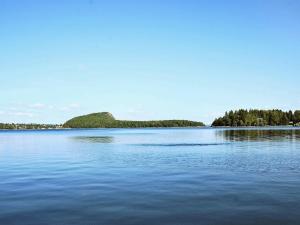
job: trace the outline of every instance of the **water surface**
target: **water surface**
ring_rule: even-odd
[[[141,225],[166,224],[240,224],[300,224],[300,130],[295,128],[233,129],[205,129],[115,129],[36,131],[0,131],[0,224],[56,225],[133,224]]]

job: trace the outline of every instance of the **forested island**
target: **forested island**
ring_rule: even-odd
[[[52,124],[29,124],[11,123],[0,123],[0,129],[6,130],[23,130],[40,129],[61,129],[62,127],[62,125]]]
[[[204,126],[203,122],[198,122],[186,120],[164,120],[142,121],[136,121],[120,120],[116,120],[112,114],[107,112],[102,112],[100,113],[94,113],[82,116],[76,117],[66,122],[63,126],[65,128],[133,128],[156,127],[195,127]]]
[[[300,126],[300,110],[292,111],[287,111],[287,112],[280,110],[276,109],[272,110],[259,110],[255,109],[249,110],[240,109],[240,110],[226,112],[224,116],[216,119],[214,121],[211,126],[227,126],[231,127],[250,126],[284,126],[289,125],[296,126]]]

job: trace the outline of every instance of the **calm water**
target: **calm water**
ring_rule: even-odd
[[[14,224],[37,225],[50,224],[57,225],[132,224],[140,225],[169,224],[173,225],[198,224],[259,224],[263,225],[274,224],[300,224],[300,129],[249,129],[245,130],[211,129],[110,129],[55,131],[0,131],[0,224],[7,225]]]

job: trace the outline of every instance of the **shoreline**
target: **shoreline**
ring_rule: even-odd
[[[52,128],[46,129],[0,129],[0,131],[28,131],[32,130],[45,131],[54,130],[52,131],[59,130],[89,130],[106,129],[180,129],[197,128],[212,128],[209,126],[191,126],[189,127],[108,127],[90,128],[58,128],[50,129]]]
[[[109,127],[89,128],[63,128],[35,129],[0,129],[0,131],[63,131],[67,130],[71,131],[76,130],[89,130],[108,129],[259,129],[270,129],[275,128],[273,129],[288,128],[300,128],[300,126],[282,125],[283,126],[279,125],[280,126],[242,126],[238,127],[222,126],[203,126],[173,127],[115,127],[107,128]]]

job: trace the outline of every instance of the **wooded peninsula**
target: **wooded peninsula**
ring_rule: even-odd
[[[116,120],[111,113],[105,112],[95,113],[82,116],[76,117],[66,122],[63,126],[65,128],[133,128],[156,127],[194,127],[205,126],[204,123],[200,122],[185,120],[164,120],[142,121],[136,121],[120,120]]]

